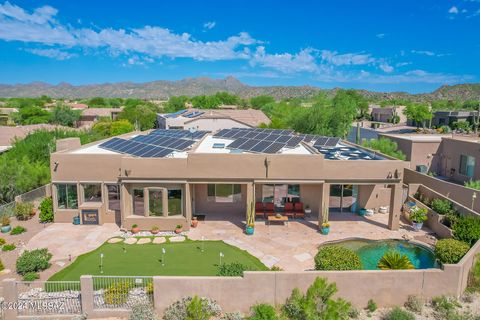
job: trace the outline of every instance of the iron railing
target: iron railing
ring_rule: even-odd
[[[80,281],[37,281],[33,282],[17,281],[16,284],[18,297],[17,304],[17,315],[22,316],[42,316],[65,315],[78,315],[82,314]]]
[[[153,277],[135,276],[93,276],[93,286],[94,290],[93,295],[94,309],[130,309],[134,306],[140,304],[149,304],[153,305]]]

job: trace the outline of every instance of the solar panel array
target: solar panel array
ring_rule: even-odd
[[[332,148],[336,146],[340,141],[340,138],[334,137],[320,137],[315,141],[314,146],[315,148],[328,147]]]
[[[156,146],[149,144],[132,140],[128,140],[120,138],[113,138],[99,145],[101,148],[112,151],[124,154],[127,154],[139,157],[164,157],[170,154],[175,151],[173,149]]]
[[[193,133],[187,130],[165,130],[160,129],[152,131],[149,135],[140,135],[128,140],[120,138],[114,138],[99,145],[100,148],[124,154],[127,154],[139,157],[164,157],[176,151],[184,151],[191,147],[198,140],[208,133],[207,131],[197,131]]]

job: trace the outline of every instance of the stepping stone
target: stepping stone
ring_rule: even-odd
[[[153,243],[156,244],[162,244],[166,242],[166,238],[164,237],[156,237],[153,239]]]
[[[151,242],[151,239],[149,238],[142,238],[138,240],[137,243],[138,244],[146,244]]]
[[[185,236],[176,236],[169,238],[170,242],[181,242],[185,241]]]
[[[137,241],[137,239],[132,237],[133,238],[129,238],[124,241],[125,244],[135,244]]]
[[[58,261],[57,263],[56,261],[56,265],[60,266],[61,267],[65,266],[65,262]]]
[[[11,271],[10,269],[9,269],[5,269],[1,271],[0,270],[0,275],[4,275],[12,272]]]
[[[269,255],[265,255],[267,256],[262,257],[261,261],[268,267],[270,268],[278,263],[280,260],[279,258]]]
[[[108,244],[109,243],[113,244],[121,242],[124,240],[121,238],[112,238],[108,240]]]
[[[303,253],[297,255],[294,255],[294,258],[299,261],[302,262],[304,262],[310,259],[312,259],[312,256],[307,252]]]

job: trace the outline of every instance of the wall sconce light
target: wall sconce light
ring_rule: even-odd
[[[401,177],[401,173],[397,170],[399,169],[395,169],[394,176],[397,180],[398,179]]]
[[[127,177],[131,174],[131,170],[129,170],[125,169],[125,176],[127,176]]]
[[[392,172],[389,172],[388,176],[387,174],[387,179],[392,179],[392,176],[393,178]]]
[[[59,164],[56,160],[54,163],[54,169],[53,169],[56,173]]]

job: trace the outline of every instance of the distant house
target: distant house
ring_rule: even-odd
[[[478,116],[478,111],[435,111],[432,120],[432,126],[439,127],[445,125],[450,126],[454,124],[452,123],[466,121],[472,124],[474,121],[474,117]]]
[[[372,118],[372,121],[381,122],[389,122],[389,120],[393,117],[395,113],[395,109],[392,107],[373,107],[372,110],[371,114]]]
[[[122,110],[122,108],[87,108],[82,111],[79,121],[77,123],[77,127],[88,126],[92,125],[101,118],[105,118],[106,117],[112,120],[116,120],[119,114]]]
[[[261,123],[269,124],[270,120],[262,111],[253,109],[233,109],[229,108],[217,109],[199,109],[189,108],[173,113],[157,115],[157,128],[162,129],[183,129],[187,130],[193,128],[199,130],[214,131],[222,129],[239,128],[249,128],[258,127]]]
[[[88,105],[80,103],[72,103],[68,104],[69,107],[74,110],[83,110],[88,108]]]
[[[56,125],[44,124],[33,124],[35,125],[13,126],[0,126],[0,153],[4,152],[11,148],[13,143],[15,139],[23,139],[29,134],[35,131],[40,130],[45,130],[66,129],[71,130],[71,128]]]

